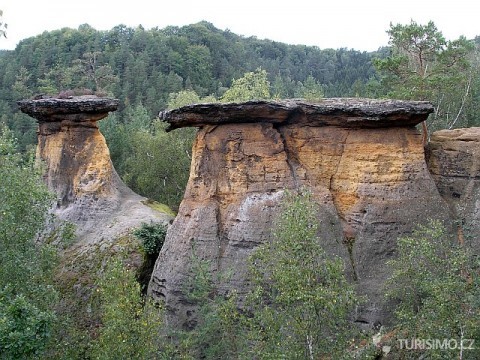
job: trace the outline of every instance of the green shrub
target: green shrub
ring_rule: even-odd
[[[154,223],[146,224],[148,223],[143,223],[140,228],[136,229],[133,233],[141,242],[144,250],[147,255],[158,255],[163,245],[167,231],[167,227],[160,223]]]
[[[47,344],[52,336],[52,329],[56,319],[55,313],[51,310],[43,310],[37,307],[35,303],[27,299],[23,294],[15,295],[10,288],[0,289],[0,358],[5,359],[25,359],[40,355],[45,349]]]
[[[58,299],[58,294],[54,287],[53,273],[57,262],[57,253],[55,248],[37,240],[43,232],[53,198],[33,166],[32,158],[24,158],[16,152],[16,143],[10,131],[4,127],[0,127],[0,275],[0,359],[22,359],[41,355],[50,339],[56,319],[54,309]]]
[[[451,359],[453,358],[480,359],[480,282],[479,275],[480,261],[465,245],[460,245],[457,240],[447,234],[442,223],[438,221],[432,221],[426,226],[418,226],[411,236],[400,238],[398,242],[398,258],[390,263],[393,273],[388,283],[387,298],[398,302],[395,313],[396,319],[395,332],[398,336],[393,344],[395,351],[405,358]],[[401,338],[410,341],[432,339],[452,341],[460,344],[463,339],[473,339],[477,350],[462,350],[458,347],[450,350],[441,348],[406,350],[405,344],[401,347]]]
[[[100,302],[102,325],[100,329],[98,338],[93,340],[91,358],[104,360],[131,359],[158,359],[162,358],[160,351],[163,325],[161,309],[157,308],[151,300],[142,297],[140,287],[135,278],[135,272],[125,266],[121,257],[110,259],[103,275],[99,280],[97,290]]]

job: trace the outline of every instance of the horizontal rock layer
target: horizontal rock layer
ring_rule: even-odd
[[[270,240],[272,224],[278,215],[284,191],[306,188],[312,192],[319,205],[320,240],[327,253],[341,256],[345,261],[349,276],[356,281],[360,293],[368,296],[369,300],[358,316],[357,321],[372,324],[386,321],[388,312],[383,303],[384,283],[390,273],[385,263],[394,256],[397,237],[410,233],[413,227],[429,218],[447,219],[448,211],[427,169],[421,135],[413,126],[426,119],[432,108],[427,103],[341,99],[326,99],[320,105],[297,102],[250,102],[242,104],[217,104],[188,106],[162,115],[172,126],[200,126],[194,145],[190,177],[178,215],[169,231],[155,268],[149,288],[154,297],[165,299],[173,320],[188,328],[195,323],[195,305],[188,301],[188,285],[193,277],[192,256],[209,261],[220,293],[235,289],[242,297],[248,289],[247,259],[258,245]]]
[[[348,98],[332,98],[313,103],[309,103],[297,100],[271,101],[253,101],[242,103],[220,103],[192,105],[173,110],[160,113],[160,118],[170,124],[169,130],[188,126],[199,127],[206,125],[215,125],[237,123],[266,122],[277,124],[304,123],[314,126],[332,126],[365,128],[376,127],[406,126],[415,125],[425,120],[428,115],[433,112],[433,106],[427,102],[418,102],[394,100],[383,100]]]
[[[119,99],[104,98],[100,98],[94,95],[86,95],[82,96],[73,96],[67,99],[50,98],[33,100],[24,100],[17,102],[20,110],[41,122],[55,122],[65,120],[69,120],[74,122],[93,121],[97,121],[107,116],[109,112],[114,111],[118,108],[119,103]]]

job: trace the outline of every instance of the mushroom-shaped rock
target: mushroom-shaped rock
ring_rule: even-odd
[[[25,113],[35,118],[39,122],[38,136],[37,159],[45,168],[44,178],[48,186],[57,196],[57,206],[54,212],[62,219],[69,220],[77,225],[77,233],[84,242],[93,242],[113,240],[134,226],[138,226],[144,221],[169,222],[171,216],[157,212],[143,204],[148,200],[132,192],[120,179],[113,166],[105,139],[98,129],[97,121],[106,117],[108,113],[117,109],[119,103],[118,99],[102,98],[90,95],[65,98],[52,98],[18,101],[18,107]]]
[[[388,310],[383,304],[384,283],[389,274],[386,262],[394,256],[397,237],[410,233],[414,226],[428,218],[446,218],[448,212],[427,169],[421,135],[414,125],[426,120],[433,109],[431,104],[424,102],[360,99],[326,99],[316,104],[293,100],[275,102],[259,101],[239,103],[193,105],[162,113],[161,118],[170,124],[171,129],[187,126],[200,127],[194,143],[190,178],[179,212],[169,231],[152,276],[148,291],[155,297],[165,300],[174,320],[185,326],[191,322],[194,307],[188,300],[185,290],[193,271],[191,265],[192,247],[199,258],[209,260],[214,273],[229,273],[229,277],[218,276],[217,286],[220,293],[236,289],[241,299],[248,289],[247,259],[258,245],[269,240],[273,223],[279,211],[284,191],[305,188],[311,191],[319,205],[320,240],[328,254],[341,256],[345,261],[347,271],[361,293],[368,296],[368,302],[359,314],[357,321],[372,324],[386,321]]]

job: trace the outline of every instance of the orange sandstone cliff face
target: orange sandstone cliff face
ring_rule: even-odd
[[[37,119],[39,123],[37,154],[37,160],[44,169],[44,178],[48,186],[57,195],[57,205],[53,212],[62,219],[73,222],[77,227],[78,243],[82,245],[104,242],[110,242],[129,231],[133,227],[137,227],[143,222],[155,221],[167,223],[171,216],[156,211],[143,204],[146,199],[134,193],[120,179],[113,166],[105,139],[98,129],[97,122],[107,116],[109,112],[117,110],[118,100],[93,96],[79,96],[66,99],[51,98],[34,100],[25,100],[18,103],[22,111]]]
[[[285,190],[310,189],[319,205],[320,240],[327,253],[342,256],[347,266],[347,273],[357,285],[360,293],[368,296],[368,301],[355,320],[370,325],[384,322],[388,317],[388,309],[383,302],[384,284],[389,272],[386,263],[394,255],[397,237],[410,233],[415,225],[430,218],[448,219],[448,210],[427,169],[421,136],[414,126],[427,118],[433,108],[429,103],[357,99],[326,99],[319,104],[311,104],[295,101],[269,102],[260,101],[237,104],[209,104],[189,106],[161,114],[171,129],[186,126],[199,127],[194,147],[189,182],[177,217],[169,230],[150,282],[149,291],[156,299],[164,299],[174,321],[185,327],[195,326],[195,305],[189,302],[187,294],[192,275],[192,256],[209,261],[220,295],[235,289],[241,298],[248,289],[247,259],[258,245],[268,241]]]

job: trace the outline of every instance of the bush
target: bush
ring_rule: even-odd
[[[110,260],[103,275],[98,282],[97,292],[99,296],[101,311],[102,325],[97,339],[93,341],[91,358],[104,360],[129,359],[162,359],[160,352],[161,342],[161,331],[163,327],[162,312],[151,300],[142,297],[140,287],[135,278],[134,272],[124,265],[122,258],[118,257]]]
[[[54,287],[53,274],[57,258],[56,249],[37,240],[43,230],[53,198],[46,187],[42,182],[38,173],[34,168],[32,158],[22,158],[16,151],[16,142],[7,128],[0,128],[0,281],[0,358],[21,359],[41,355],[49,340],[56,320],[54,308],[59,297]]]
[[[309,193],[298,195],[288,194],[285,201],[284,208],[274,229],[274,235],[272,241],[259,247],[250,258],[251,264],[250,271],[253,287],[247,296],[245,311],[238,310],[239,299],[234,291],[227,295],[220,294],[215,287],[216,281],[212,280],[210,263],[192,256],[192,283],[188,289],[189,301],[197,305],[197,325],[192,331],[181,333],[178,349],[192,358],[219,359],[301,359],[344,358],[348,356],[348,349],[353,336],[358,333],[347,319],[357,301],[353,288],[344,277],[344,265],[340,259],[327,256],[321,247],[317,234],[318,228],[317,209]]]
[[[167,227],[160,223],[152,223],[148,224],[146,223],[142,223],[141,227],[132,233],[141,241],[143,249],[147,255],[158,255],[163,245],[167,231]]]
[[[446,234],[445,227],[438,221],[432,221],[426,226],[418,226],[410,237],[403,237],[398,240],[398,258],[390,263],[394,272],[388,283],[387,298],[398,302],[395,313],[396,320],[395,332],[398,340],[403,339],[410,341],[414,339],[423,339],[453,340],[460,344],[463,339],[471,339],[475,341],[476,350],[464,350],[462,355],[460,347],[451,350],[435,349],[407,351],[404,346],[400,349],[400,342],[394,343],[397,352],[406,358],[416,358],[423,357],[443,359],[459,358],[468,359],[480,359],[480,285],[479,273],[480,263],[478,258],[465,246]]]
[[[31,301],[29,301],[23,294],[15,295],[11,289],[0,289],[0,358],[5,359],[25,359],[41,355],[52,336],[52,329],[56,319],[55,313],[51,310],[41,310]]]
[[[125,169],[129,169],[122,176],[126,183],[135,191],[149,198],[167,205],[176,211],[183,197],[189,176],[191,161],[193,140],[197,129],[189,128],[179,129],[166,133],[167,124],[157,120],[153,122],[151,129],[147,131],[136,131],[130,135],[131,150],[128,157],[125,161]]]

